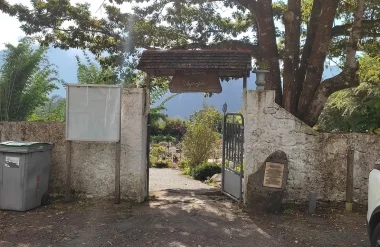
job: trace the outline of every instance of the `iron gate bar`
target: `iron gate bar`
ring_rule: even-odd
[[[151,117],[150,113],[148,113],[147,120],[147,142],[146,146],[147,150],[146,151],[147,161],[146,168],[147,180],[146,184],[147,188],[146,187],[147,193],[147,199],[149,199],[149,179],[150,173],[149,175],[150,161],[150,137]]]
[[[243,167],[244,155],[244,118],[242,114],[234,113],[227,113],[224,117],[223,125],[222,162],[222,192],[231,198],[240,202],[242,199],[242,179],[244,175]],[[233,195],[226,191],[225,183],[226,175],[226,171],[227,171],[236,175],[239,176],[239,195]],[[236,121],[235,120],[237,116],[241,118],[242,122],[241,124]],[[228,123],[228,117],[232,116],[232,123]],[[226,166],[226,160],[229,163]],[[230,184],[230,189],[235,190],[232,188]],[[231,169],[231,163],[233,164]],[[234,179],[231,176],[230,179]],[[239,168],[239,171],[236,169]]]

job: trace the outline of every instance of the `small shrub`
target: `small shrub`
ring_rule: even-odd
[[[184,150],[185,156],[189,158],[191,162],[191,165],[195,165],[200,164],[208,160],[209,157],[211,157],[215,147],[217,144],[217,133],[212,129],[205,124],[202,123],[198,124],[193,124],[189,126],[187,131],[184,137],[183,146],[184,144]]]
[[[190,175],[191,177],[191,173],[192,169],[190,166],[186,166],[188,167],[184,167],[182,170],[182,173],[186,175]]]
[[[204,181],[216,174],[221,173],[221,166],[215,163],[204,163],[200,165],[195,167],[190,168],[189,174],[190,172],[190,174],[194,179]]]
[[[182,170],[183,170],[188,167],[190,167],[190,160],[186,158],[182,159],[181,159],[178,164],[178,167]]]
[[[167,160],[159,160],[157,161],[151,165],[155,168],[171,168],[172,166],[172,165],[171,161]]]
[[[150,137],[152,142],[154,143],[167,142],[176,142],[176,138],[172,136],[168,135],[155,135],[157,136],[152,136]]]

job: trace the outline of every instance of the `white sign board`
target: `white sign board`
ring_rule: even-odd
[[[71,84],[67,86],[66,105],[66,139],[74,141],[103,141],[118,142],[120,139],[120,125],[121,103],[121,87],[113,85],[97,85]]]

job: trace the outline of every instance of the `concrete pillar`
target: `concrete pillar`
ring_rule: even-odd
[[[146,90],[142,88],[127,88],[129,89],[124,89],[122,97],[121,122],[121,193],[122,197],[136,202],[143,202],[147,194],[147,174],[146,169],[147,159],[146,155],[147,141],[147,115],[145,114],[149,107],[146,100]]]

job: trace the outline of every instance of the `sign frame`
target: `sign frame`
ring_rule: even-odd
[[[68,141],[75,141],[94,142],[109,142],[116,143],[120,142],[121,136],[121,115],[122,101],[123,87],[120,85],[95,84],[67,84],[65,85],[66,89],[66,119],[65,123],[66,127],[66,133],[65,133],[67,142]],[[90,139],[85,139],[69,138],[69,105],[70,101],[69,90],[70,87],[78,87],[89,88],[87,87],[96,88],[119,88],[120,94],[120,100],[118,110],[118,115],[117,120],[119,123],[117,137],[116,139],[94,139],[88,138]]]
[[[219,76],[217,71],[203,70],[176,70],[174,75],[171,80],[169,84],[169,89],[171,93],[190,93],[194,92],[213,93],[221,93],[222,89]]]
[[[265,167],[265,169],[263,181],[263,186],[266,187],[277,189],[282,189],[283,187],[284,174],[285,168],[285,164],[272,162],[266,162]],[[271,178],[269,172],[269,166],[272,165],[277,167],[270,170],[275,170],[278,172],[280,172],[280,176],[279,180],[277,184],[268,182],[267,179],[270,178]]]

